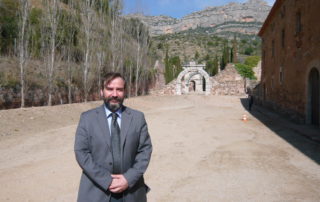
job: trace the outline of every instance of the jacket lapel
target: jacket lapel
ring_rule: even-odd
[[[124,108],[124,109],[122,113],[121,122],[121,133],[120,131],[121,139],[121,148],[123,148],[127,134],[128,130],[130,127],[130,126],[132,119],[132,115],[129,109],[125,107]]]
[[[104,105],[100,106],[102,107],[97,108],[97,114],[98,124],[101,129],[103,138],[106,142],[110,149],[111,143],[111,139],[110,132],[106,115],[104,107]]]

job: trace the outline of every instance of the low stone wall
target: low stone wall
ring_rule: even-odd
[[[219,72],[216,76],[212,77],[211,76],[212,85],[211,94],[216,95],[239,95],[237,96],[245,95],[245,85],[244,80],[238,73],[234,66],[235,65],[230,64],[226,66],[226,67],[223,71]]]
[[[163,87],[164,88],[158,89],[153,89],[149,91],[149,94],[152,95],[162,96],[163,95],[175,95],[176,93],[176,80],[174,80],[172,81],[168,84]]]

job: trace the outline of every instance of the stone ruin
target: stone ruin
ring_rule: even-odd
[[[178,76],[176,80],[176,94],[178,95],[192,93],[202,94],[209,95],[211,91],[212,85],[209,74],[204,70],[205,66],[205,65],[202,64],[198,65],[194,63],[196,62],[191,62],[187,65],[183,66],[183,70]]]
[[[239,74],[235,68],[233,64],[228,64],[225,69],[220,71],[216,76],[210,77],[204,69],[205,65],[196,65],[194,62],[184,66],[184,70],[178,75],[178,78],[172,81],[166,85],[164,84],[164,77],[162,73],[161,75],[163,79],[160,80],[163,84],[157,88],[151,90],[149,94],[158,96],[167,95],[175,95],[192,94],[215,95],[245,96],[246,92],[245,89],[253,82],[257,81],[247,81],[242,78]]]

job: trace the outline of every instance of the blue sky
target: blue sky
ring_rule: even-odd
[[[140,12],[144,13],[146,15],[154,15],[152,16],[161,15],[165,15],[177,18],[180,18],[184,16],[193,12],[201,10],[209,6],[221,6],[231,2],[236,2],[243,3],[248,0],[124,0],[124,14]],[[272,6],[275,0],[265,0],[268,4]]]

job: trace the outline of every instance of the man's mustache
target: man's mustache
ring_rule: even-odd
[[[110,97],[112,98],[108,98],[107,101],[116,101],[120,102],[123,100],[121,98],[117,97]]]

